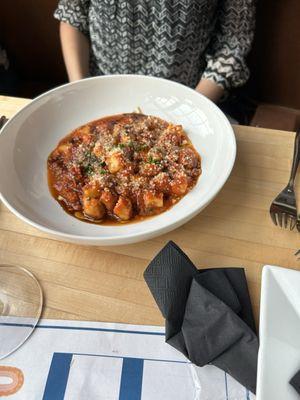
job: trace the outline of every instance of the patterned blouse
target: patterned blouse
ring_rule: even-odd
[[[54,16],[61,21],[68,22],[90,38],[90,75],[115,74],[140,74],[156,76],[177,81],[191,87],[195,87],[201,78],[211,79],[226,90],[243,85],[250,75],[244,59],[250,50],[254,29],[255,0],[65,0],[60,0]]]

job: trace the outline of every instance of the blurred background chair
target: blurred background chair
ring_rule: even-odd
[[[252,52],[249,58],[249,63],[252,74],[251,78],[245,89],[249,91],[250,96],[258,101],[258,105],[250,125],[287,130],[295,130],[300,127],[300,26],[299,22],[300,10],[300,0],[258,0],[257,5],[257,13],[256,34]]]
[[[257,14],[256,35],[252,51],[249,57],[249,64],[252,72],[251,79],[242,90],[238,90],[228,108],[234,109],[234,117],[242,123],[269,128],[288,130],[296,130],[300,125],[300,26],[299,22],[300,8],[300,0],[259,0],[257,6]],[[1,94],[9,94],[22,97],[33,97],[49,89],[66,82],[67,78],[62,57],[59,40],[58,23],[53,17],[53,12],[57,4],[57,0],[13,0],[2,0],[0,14],[0,42],[7,52],[10,60],[10,71],[13,75],[14,86],[11,92],[6,85],[0,86]]]

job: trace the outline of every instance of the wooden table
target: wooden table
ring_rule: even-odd
[[[253,306],[257,318],[259,309],[261,273],[263,265],[271,264],[300,270],[300,263],[293,254],[300,246],[300,233],[280,230],[271,223],[268,210],[271,201],[287,182],[291,165],[294,133],[241,126],[234,126],[238,145],[237,161],[231,177],[213,203],[190,222],[170,233],[145,242],[125,246],[107,247],[91,247],[59,242],[23,222],[16,217],[1,203],[0,208],[0,262],[20,264],[32,271],[40,281],[44,291],[45,301],[43,317],[48,318],[92,320],[144,324],[163,324],[163,320],[149,291],[143,280],[142,274],[148,263],[167,241],[172,239],[186,252],[198,267],[231,266],[243,266],[246,270]],[[0,96],[0,113],[10,117],[30,100],[11,98]],[[300,193],[300,178],[298,184],[298,196]]]

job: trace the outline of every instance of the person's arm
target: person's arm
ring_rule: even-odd
[[[207,79],[201,79],[196,88],[196,92],[197,91],[216,103],[219,101],[224,93],[224,88],[221,86],[216,84],[213,80]]]
[[[254,32],[255,12],[255,6],[256,0],[220,0],[218,8],[214,32],[206,54],[207,66],[196,89],[214,101],[218,101],[224,92],[236,87],[242,86],[247,80],[249,76],[249,71],[247,67],[245,59],[251,47]]]
[[[64,22],[60,22],[60,35],[63,55],[69,79],[70,82],[82,79],[89,76],[89,41],[87,37],[81,32],[76,28]]]
[[[70,81],[78,80],[89,76],[89,51],[90,47],[89,38],[89,16],[90,0],[59,0],[57,8],[54,13],[54,17],[60,21],[60,33],[63,55],[68,75]]]

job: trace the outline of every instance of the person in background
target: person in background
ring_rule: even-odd
[[[227,94],[230,90],[241,86],[247,81],[249,74],[245,59],[251,47],[254,31],[255,0],[60,0],[54,15],[60,22],[60,34],[64,59],[70,82],[87,77],[106,74],[141,74],[161,77],[179,82],[195,89],[216,103]]]

